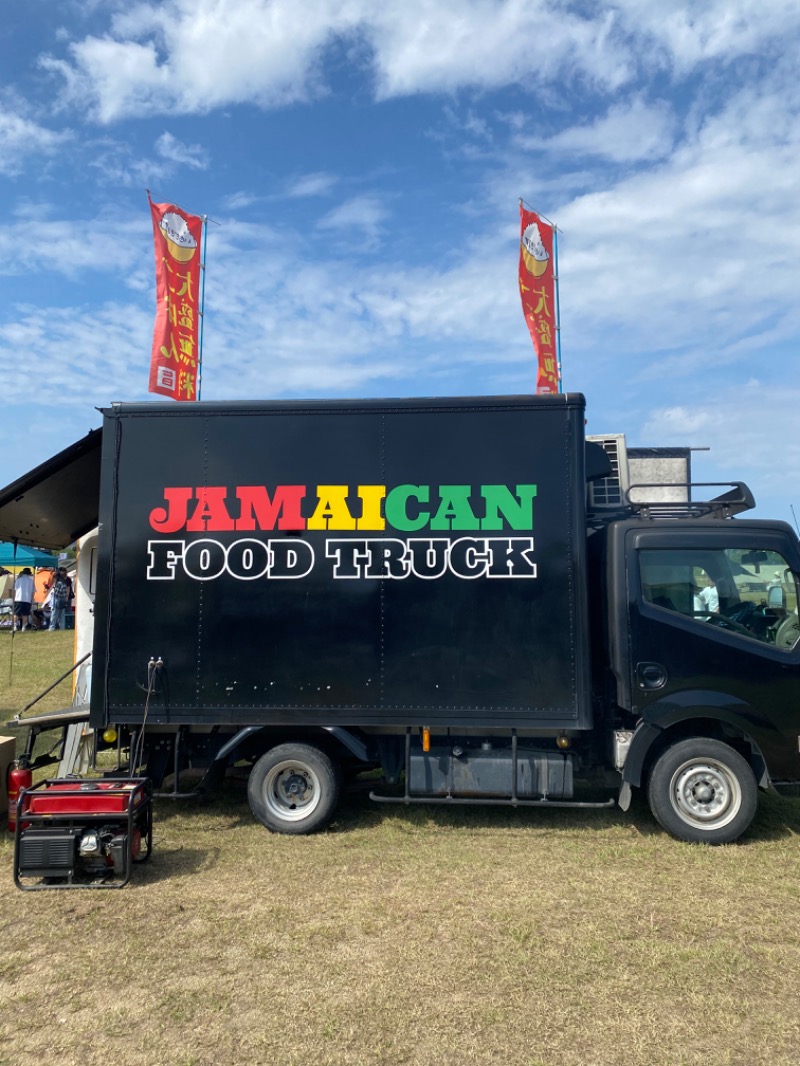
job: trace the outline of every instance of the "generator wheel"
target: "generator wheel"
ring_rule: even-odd
[[[271,831],[286,834],[308,834],[324,828],[332,817],[339,798],[339,777],[335,765],[326,753],[311,745],[287,743],[277,746],[260,757],[253,767],[248,780],[248,797],[250,806],[256,818]]]
[[[757,786],[753,770],[743,756],[726,743],[710,738],[689,738],[672,745],[659,757],[652,770],[648,784],[648,797],[651,810],[664,829],[683,841],[721,844],[735,841],[750,825],[757,809]]]

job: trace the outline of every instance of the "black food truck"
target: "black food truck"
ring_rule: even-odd
[[[99,430],[0,492],[0,536],[55,549],[82,537],[78,575],[79,627],[92,623],[89,716],[97,750],[114,743],[123,768],[179,795],[183,770],[203,768],[205,789],[232,767],[249,769],[248,796],[254,815],[271,831],[306,834],[328,824],[349,781],[372,770],[372,799],[386,803],[629,806],[633,788],[643,789],[656,819],[680,840],[724,843],[740,837],[755,815],[758,790],[800,780],[800,646],[798,642],[798,541],[788,524],[733,517],[754,504],[745,485],[683,487],[681,500],[665,503],[657,486],[632,487],[614,510],[587,507],[587,485],[609,473],[607,453],[584,439],[584,398],[565,396],[112,405]],[[29,749],[43,721],[30,719]]]

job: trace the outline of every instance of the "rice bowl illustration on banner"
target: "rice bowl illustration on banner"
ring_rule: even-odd
[[[536,388],[537,394],[552,394],[561,392],[561,381],[559,347],[558,303],[555,244],[556,240],[556,228],[534,212],[525,210],[520,201],[521,228],[519,260],[519,286],[523,310],[536,354],[538,366]]]
[[[168,211],[161,217],[159,228],[164,236],[169,254],[178,261],[184,263],[190,261],[196,253],[198,246],[198,241],[191,232],[187,220],[181,215],[174,211]]]
[[[538,223],[534,222],[525,227],[521,238],[522,254],[525,265],[529,273],[538,278],[544,274],[549,263],[550,257],[543,243]]]

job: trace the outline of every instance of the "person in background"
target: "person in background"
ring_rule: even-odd
[[[72,580],[67,576],[65,568],[61,567],[56,570],[50,589],[51,597],[51,606],[49,631],[54,631],[59,628],[65,628],[64,616],[71,603],[73,597]]]
[[[33,576],[30,568],[26,567],[21,570],[15,581],[14,604],[15,630],[19,631],[31,628],[30,622],[31,606],[33,602],[35,589]]]
[[[783,588],[783,580],[782,582],[783,575],[780,570],[776,570],[773,575],[772,579],[767,586],[767,590],[774,588]]]
[[[46,586],[48,591],[45,599],[42,605],[43,623],[43,629],[49,629],[49,626],[52,613],[52,603],[53,595],[52,582]]]
[[[772,579],[767,585],[767,597],[766,604],[769,609],[777,609],[781,611],[785,611],[786,596],[783,584],[784,573],[780,570],[776,570],[773,575]]]
[[[719,613],[719,593],[716,584],[709,574],[707,576],[707,586],[700,591],[699,596],[704,606],[705,610],[711,613]]]

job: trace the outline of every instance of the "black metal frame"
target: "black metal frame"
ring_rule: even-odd
[[[704,518],[723,519],[729,518],[755,507],[755,500],[748,486],[743,481],[729,482],[640,483],[631,484],[625,493],[625,500],[632,513],[644,518],[653,519]],[[686,499],[682,501],[634,500],[631,495],[636,491],[652,488],[686,489]],[[692,488],[719,488],[730,486],[730,490],[708,500],[695,500],[691,498]]]

